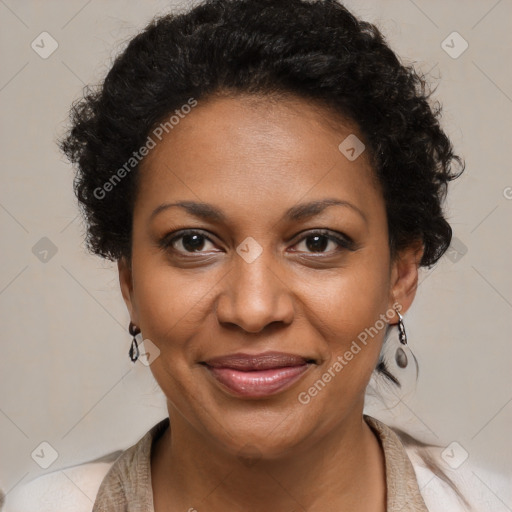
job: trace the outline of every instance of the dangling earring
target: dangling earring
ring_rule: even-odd
[[[395,310],[398,316],[399,321],[398,319],[399,340],[402,345],[407,345],[407,337],[404,324],[403,322],[403,318],[399,311],[395,307]],[[402,347],[398,347],[395,354],[395,358],[397,365],[401,368],[405,368],[408,363],[408,359],[406,354]]]
[[[130,322],[129,327],[129,332],[133,337],[129,352],[129,355],[132,362],[136,362],[140,354],[137,341],[135,337],[141,332],[140,329],[135,326],[132,322]]]

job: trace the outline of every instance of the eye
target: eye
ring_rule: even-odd
[[[181,233],[170,238],[169,235],[165,236],[159,243],[160,246],[165,249],[172,248],[178,252],[187,253],[201,253],[208,241],[208,242],[212,243],[210,239],[200,231],[192,230],[187,230],[181,232]]]
[[[353,249],[353,241],[347,237],[336,235],[333,232],[325,230],[316,230],[318,231],[309,232],[307,236],[303,237],[296,246],[304,243],[307,252],[320,253],[333,252],[324,250],[329,247],[329,244],[334,245],[334,251],[340,251],[344,249]],[[296,252],[302,252],[301,250]]]

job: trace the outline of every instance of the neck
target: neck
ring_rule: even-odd
[[[320,440],[306,442],[283,457],[270,460],[256,457],[243,459],[226,451],[206,438],[173,409],[169,408],[171,429],[167,429],[154,444],[151,463],[155,512],[166,510],[208,510],[213,512],[228,510],[242,510],[252,512],[272,510],[300,510],[317,511],[331,509],[356,511],[375,512],[385,512],[386,493],[384,457],[378,439],[362,417],[362,408]]]

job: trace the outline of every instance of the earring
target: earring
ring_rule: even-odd
[[[136,362],[140,354],[137,341],[136,339],[136,335],[140,334],[140,329],[135,326],[132,322],[130,322],[129,327],[129,332],[133,337],[129,352],[129,355],[132,362]]]
[[[403,322],[403,318],[399,311],[395,307],[395,310],[398,316],[399,321],[398,319],[399,340],[402,345],[407,345],[407,337],[404,324]],[[405,368],[408,363],[408,359],[406,354],[402,347],[398,347],[395,354],[395,358],[397,365],[401,368]]]

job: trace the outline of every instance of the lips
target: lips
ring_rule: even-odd
[[[304,373],[315,363],[313,359],[293,354],[277,352],[269,352],[255,355],[239,353],[214,358],[201,362],[218,383],[225,389],[238,396],[255,398],[269,396],[281,392],[290,387],[301,378]]]
[[[275,368],[279,368],[303,365],[309,362],[315,362],[311,358],[307,358],[297,355],[278,352],[268,352],[257,355],[238,353],[215,358],[205,361],[208,366],[216,368],[229,368],[242,371],[265,370]]]

